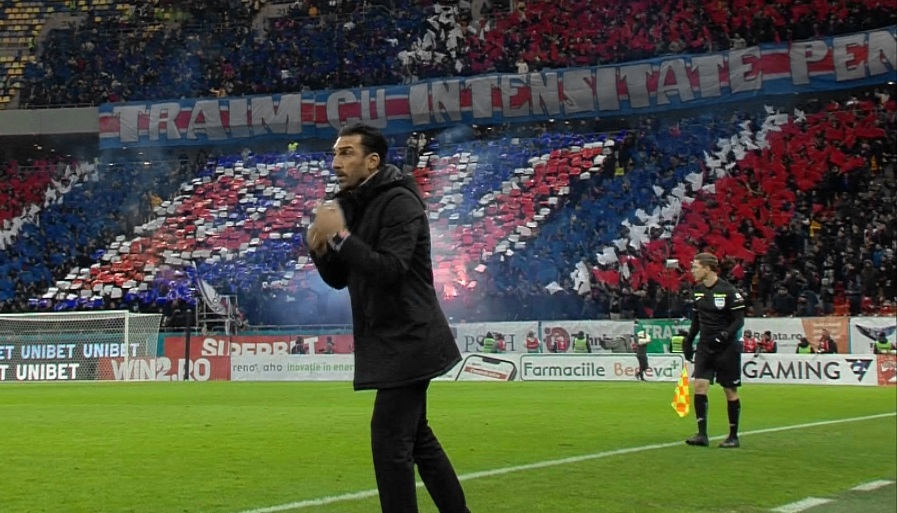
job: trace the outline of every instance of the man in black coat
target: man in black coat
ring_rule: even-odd
[[[387,141],[379,131],[363,124],[343,127],[334,146],[333,168],[340,188],[335,200],[316,208],[314,223],[309,227],[307,239],[312,258],[324,281],[336,290],[348,287],[351,300],[355,346],[354,389],[377,389],[371,424],[373,462],[383,513],[418,513],[414,471],[415,464],[440,513],[469,513],[462,488],[451,463],[428,424],[426,412],[427,391],[430,380],[449,371],[462,357],[437,299],[433,278],[430,235],[426,208],[413,178],[386,163]]]

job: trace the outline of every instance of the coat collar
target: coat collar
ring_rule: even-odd
[[[385,190],[393,187],[402,186],[410,189],[420,198],[420,194],[413,176],[405,174],[394,165],[388,164],[370,178],[351,191],[340,191],[335,196],[341,203],[348,202],[362,206],[367,204],[375,197]]]

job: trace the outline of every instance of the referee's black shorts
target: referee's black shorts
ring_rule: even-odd
[[[741,359],[742,351],[740,343],[731,343],[724,351],[712,353],[698,350],[695,355],[694,379],[708,379],[712,385],[715,382],[725,388],[736,388],[741,386]]]

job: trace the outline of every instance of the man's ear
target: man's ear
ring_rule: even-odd
[[[368,155],[369,160],[368,161],[368,167],[370,171],[374,171],[380,167],[380,155],[376,153],[372,153]]]

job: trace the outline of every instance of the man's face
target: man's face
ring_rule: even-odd
[[[691,265],[691,273],[695,281],[702,281],[707,275],[710,269],[697,261],[693,261]]]
[[[379,156],[373,152],[366,155],[366,150],[361,143],[361,135],[351,135],[338,138],[333,147],[334,155],[332,166],[337,178],[338,185],[342,191],[348,191],[357,187],[369,177],[378,169],[380,162]]]

